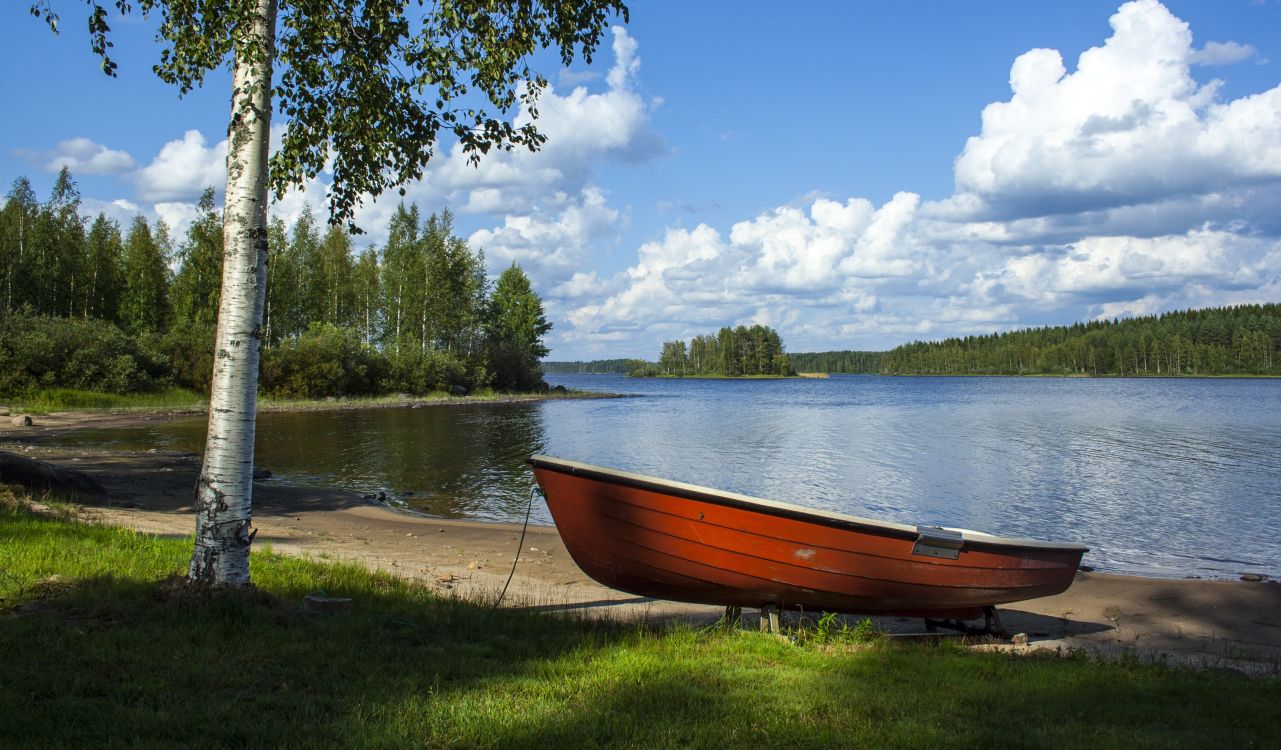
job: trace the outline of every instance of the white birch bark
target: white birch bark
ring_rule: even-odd
[[[254,533],[251,526],[252,479],[261,324],[265,299],[268,240],[268,196],[267,189],[272,70],[277,0],[257,0],[252,21],[235,38],[232,108],[228,136],[226,203],[224,213],[224,264],[210,401],[207,440],[201,473],[196,486],[196,536],[189,576],[193,582],[210,585],[245,586],[249,584],[249,550]]]

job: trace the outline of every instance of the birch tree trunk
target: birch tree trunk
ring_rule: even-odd
[[[249,551],[254,533],[251,527],[251,496],[261,324],[265,299],[268,240],[268,155],[277,0],[257,0],[251,19],[235,32],[232,108],[228,136],[226,204],[224,214],[224,261],[205,454],[196,489],[196,535],[189,576],[194,583],[241,587],[249,584]]]

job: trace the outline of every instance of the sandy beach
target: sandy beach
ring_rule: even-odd
[[[991,638],[975,647],[1008,649],[1018,652],[1064,652],[1079,649],[1207,668],[1231,668],[1257,674],[1281,673],[1281,585],[1270,581],[1171,580],[1081,572],[1071,589],[1060,595],[1000,607],[999,614],[1006,634],[1025,634],[1027,639]],[[390,509],[340,489],[289,486],[268,478],[254,484],[254,515],[258,548],[321,559],[350,561],[422,581],[448,594],[492,600],[502,588],[517,551],[520,525],[427,518]],[[82,472],[101,484],[108,498],[86,509],[93,518],[145,532],[182,537],[194,529],[192,492],[200,461],[196,455],[162,451],[125,451],[55,447],[45,443],[51,437],[88,426],[109,426],[172,418],[169,414],[64,413],[33,417],[33,426],[14,426],[7,417],[0,426],[0,449]],[[647,599],[603,587],[587,578],[573,563],[553,527],[531,526],[527,531],[514,578],[503,605],[622,619],[714,621],[723,613],[720,608]],[[923,636],[926,628],[920,619],[874,618],[880,630],[905,638]],[[755,628],[755,613],[745,613],[744,624]]]

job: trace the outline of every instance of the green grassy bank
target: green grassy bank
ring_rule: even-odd
[[[600,747],[1189,747],[1281,747],[1281,679],[1247,679],[1230,673],[1181,671],[1137,663],[970,653],[953,644],[905,645],[854,633],[807,632],[790,642],[754,633],[607,625],[439,599],[420,586],[348,565],[318,564],[258,551],[253,558],[254,591],[196,594],[175,581],[189,556],[191,539],[164,539],[28,511],[20,499],[0,491],[0,734],[2,747]],[[321,616],[300,610],[300,600],[313,590],[355,599],[352,611]]]
[[[66,411],[204,411],[208,404],[208,397],[187,389],[170,388],[151,393],[115,394],[81,390],[56,388],[37,391],[29,395],[0,401],[14,413],[37,414]],[[498,403],[571,398],[602,398],[610,395],[597,392],[566,390],[553,390],[528,393],[512,393],[483,389],[464,396],[438,391],[419,396],[395,395],[338,398],[334,399],[286,399],[260,396],[258,402],[260,411],[293,411],[339,409],[380,408],[429,403]]]

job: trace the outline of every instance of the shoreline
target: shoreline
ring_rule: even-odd
[[[373,409],[447,407],[514,404],[561,400],[627,398],[635,396],[607,392],[571,390],[548,392],[499,394],[484,396],[406,396],[350,397],[329,397],[324,399],[279,401],[258,398],[258,412],[350,411]],[[49,412],[27,411],[19,407],[0,403],[0,420],[27,414],[45,419],[52,417],[99,422],[105,416],[155,416],[174,417],[208,414],[208,403],[187,407],[123,406],[98,409],[69,409]],[[0,438],[5,433],[0,426]]]
[[[1026,646],[994,641],[983,646],[1024,653],[1083,650],[1110,656],[1125,655],[1198,667],[1230,667],[1261,674],[1281,673],[1281,585],[1275,582],[1152,578],[1082,571],[1065,594],[998,607],[1006,632],[1027,634]],[[425,583],[443,594],[492,600],[501,590],[515,555],[522,524],[440,518],[401,511],[340,488],[291,486],[268,479],[254,482],[254,512],[258,549],[318,559],[352,562]],[[31,428],[0,423],[0,449],[80,471],[98,481],[107,493],[108,502],[83,506],[94,520],[170,537],[187,538],[195,527],[192,494],[200,459],[194,454],[158,450],[134,451],[45,445],[45,438],[82,428],[187,417],[191,412],[64,413],[42,416]],[[505,605],[615,619],[710,624],[722,615],[719,607],[653,600],[609,589],[590,580],[575,566],[554,527],[529,525]],[[896,638],[924,635],[920,619],[877,617],[874,626]],[[347,401],[334,409],[360,408]],[[743,619],[754,628],[753,612]]]
[[[826,373],[830,376],[863,376],[921,378],[953,378],[962,377],[985,378],[1030,378],[1063,379],[1131,380],[1281,380],[1281,375],[1255,374],[1187,374],[1179,375],[1157,374],[1132,375],[1077,373],[950,373],[877,372],[873,373]]]

